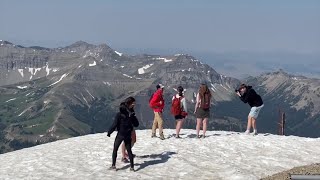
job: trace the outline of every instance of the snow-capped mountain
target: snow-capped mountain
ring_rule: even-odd
[[[221,179],[236,180],[240,179],[253,180],[259,179],[294,167],[320,162],[320,138],[315,139],[290,136],[281,136],[266,134],[260,134],[256,136],[240,134],[235,132],[215,131],[211,131],[207,132],[208,137],[201,139],[196,138],[194,130],[182,130],[182,139],[177,139],[173,137],[174,130],[165,130],[165,134],[169,137],[162,142],[160,139],[150,138],[150,130],[137,130],[137,142],[133,148],[133,152],[136,154],[135,163],[136,172],[129,172],[129,164],[121,162],[121,151],[118,152],[118,157],[116,166],[120,170],[116,171],[107,170],[111,165],[111,157],[115,133],[109,138],[106,133],[83,136],[54,142],[0,155],[0,161],[5,163],[0,163],[0,179],[8,180],[21,179],[40,179],[44,180],[49,179],[93,179],[97,180],[104,179]]]
[[[5,152],[61,139],[92,133],[105,132],[110,124],[121,100],[129,96],[134,96],[137,100],[136,112],[141,122],[141,128],[151,128],[153,114],[148,105],[149,98],[155,89],[157,82],[166,85],[165,96],[166,103],[165,116],[165,128],[174,128],[175,122],[169,112],[172,97],[178,85],[182,85],[186,90],[185,94],[189,108],[189,116],[185,124],[185,128],[195,128],[195,119],[193,112],[195,94],[198,90],[200,82],[208,84],[213,94],[212,119],[209,123],[209,129],[243,131],[249,109],[234,94],[234,89],[239,85],[241,81],[231,77],[227,77],[217,72],[211,67],[191,55],[183,54],[170,55],[166,56],[141,54],[133,56],[114,50],[105,44],[99,45],[93,45],[80,41],[66,47],[52,49],[40,47],[24,47],[10,43],[6,41],[1,41],[0,52],[0,152]],[[319,80],[305,78],[303,86],[296,86],[295,92],[304,91],[304,96],[299,96],[295,93],[287,93],[287,99],[282,106],[287,111],[297,116],[294,126],[290,125],[292,117],[288,116],[289,133],[304,136],[320,137],[319,131],[314,130],[319,126],[319,90],[315,89]],[[271,93],[270,87],[280,77],[269,74],[247,80],[262,94],[267,105],[261,113],[261,119],[258,125],[261,131],[276,133],[278,116],[277,111],[270,95],[278,95],[282,93],[283,89],[275,87]],[[294,77],[289,77],[287,83],[289,90],[296,81]],[[301,102],[308,102],[313,105],[301,106]],[[311,90],[310,97],[307,101],[303,100]],[[270,76],[270,80],[265,79]]]
[[[167,107],[166,111],[169,112],[170,101],[176,87],[182,84],[187,90],[188,103],[192,104],[194,100],[194,94],[197,90],[200,83],[205,82],[209,84],[211,89],[219,95],[215,96],[215,102],[231,100],[233,89],[240,83],[236,79],[219,74],[210,67],[191,56],[182,54],[170,56],[146,55],[129,56],[114,50],[104,44],[100,45],[93,45],[80,41],[66,47],[51,49],[39,47],[27,47],[17,46],[7,42],[0,48],[0,80],[1,90],[0,105],[2,109],[0,117],[7,120],[1,121],[3,130],[1,136],[3,149],[16,149],[42,143],[90,133],[103,132],[109,127],[119,103],[126,97],[131,95],[137,97],[137,112],[142,122],[142,128],[149,127],[153,115],[148,105],[148,98],[155,89],[156,84],[160,82],[166,86],[166,97]],[[174,126],[174,120],[166,121],[166,127]],[[167,113],[165,119],[172,119],[171,115]],[[190,126],[194,127],[194,122],[190,120]],[[240,120],[234,120],[240,124]]]

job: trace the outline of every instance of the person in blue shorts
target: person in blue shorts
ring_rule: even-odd
[[[257,128],[256,121],[259,115],[260,111],[264,106],[263,101],[260,95],[258,95],[254,89],[253,90],[252,86],[248,86],[245,84],[241,84],[240,88],[236,90],[236,93],[244,103],[248,103],[250,105],[251,109],[248,116],[248,120],[247,129],[245,132],[246,134],[250,134],[251,126],[253,129],[253,135],[257,135]]]

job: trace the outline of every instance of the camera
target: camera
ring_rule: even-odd
[[[236,94],[237,93],[241,91],[239,89],[235,89]]]

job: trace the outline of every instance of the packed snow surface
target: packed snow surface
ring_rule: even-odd
[[[211,131],[207,132],[207,138],[203,139],[197,139],[194,130],[181,130],[181,139],[177,139],[173,137],[174,130],[165,130],[166,140],[161,140],[157,138],[150,138],[151,130],[137,130],[137,142],[132,150],[137,156],[135,159],[135,166],[136,172],[129,172],[129,165],[120,161],[121,155],[120,150],[118,153],[117,165],[118,171],[112,171],[107,168],[111,166],[111,155],[116,132],[109,138],[106,133],[90,135],[62,140],[17,151],[0,155],[0,162],[5,162],[0,164],[0,179],[97,179],[208,179],[257,179],[298,166],[306,165],[320,162],[320,138],[315,139],[290,136],[281,136],[266,134],[260,134],[256,136],[246,135],[242,133],[218,131]]]

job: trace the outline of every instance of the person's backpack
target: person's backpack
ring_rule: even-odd
[[[174,96],[174,98],[172,102],[171,110],[171,114],[175,116],[180,115],[181,115],[182,111],[181,106],[181,100],[183,97],[176,98],[178,97]]]
[[[206,110],[210,108],[210,99],[211,99],[209,95],[207,94],[203,95],[205,96],[203,99],[203,103],[201,100],[201,108]]]

